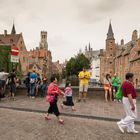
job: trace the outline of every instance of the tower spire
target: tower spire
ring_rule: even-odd
[[[16,34],[15,25],[13,20],[13,25],[12,29],[11,34]]]
[[[114,34],[112,28],[111,21],[110,19],[109,27],[107,35],[107,39],[114,39]]]

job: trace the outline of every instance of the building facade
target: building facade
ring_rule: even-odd
[[[86,45],[85,49],[85,53],[84,53],[86,57],[90,60],[91,65],[91,69],[89,70],[91,74],[91,80],[94,82],[98,82],[100,79],[100,56],[99,58],[100,51],[98,50],[93,50],[90,45],[90,42],[88,48]]]
[[[7,30],[4,30],[4,34],[0,34],[0,45],[6,45],[11,47],[14,44],[17,48],[18,46],[19,52],[19,63],[17,65],[17,70],[23,74],[27,72],[29,67],[28,56],[28,52],[25,45],[22,33],[18,34],[16,32],[15,25],[13,24],[12,30],[10,34],[7,33]]]
[[[49,77],[51,76],[52,72],[52,58],[51,51],[48,50],[47,36],[47,32],[45,31],[41,31],[40,38],[40,40],[39,47],[36,47],[36,49],[33,49],[28,52],[29,54],[29,64],[31,65],[35,64],[39,66],[43,74],[45,74]]]
[[[112,77],[116,72],[121,79],[121,81],[124,81],[125,79],[125,74],[128,72],[133,72],[135,76],[134,83],[138,88],[140,85],[140,47],[140,38],[139,38],[136,30],[133,31],[132,36],[130,41],[125,44],[123,39],[122,39],[120,44],[116,44],[115,41],[114,34],[113,32],[111,23],[110,23],[107,35],[106,44],[106,48],[100,50],[100,78],[102,82],[104,78],[107,73],[109,73]]]

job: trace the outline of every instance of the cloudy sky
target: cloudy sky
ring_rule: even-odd
[[[10,32],[12,27],[13,19],[15,20],[15,24],[17,32],[18,33],[22,32],[24,37],[25,43],[28,50],[36,47],[39,45],[40,37],[40,31],[43,30],[48,32],[48,42],[49,48],[52,52],[53,59],[55,62],[58,58],[62,62],[77,53],[79,49],[84,50],[85,46],[90,42],[93,49],[100,49],[105,47],[105,41],[110,19],[111,19],[116,41],[118,44],[123,37],[125,42],[130,41],[132,32],[135,29],[140,30],[140,9],[139,11],[140,4],[140,0],[78,0],[0,0],[0,33],[3,33],[3,30],[6,29]]]

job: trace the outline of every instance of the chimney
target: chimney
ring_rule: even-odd
[[[7,30],[4,30],[4,36],[8,35],[7,34]]]
[[[121,39],[121,45],[124,45],[124,39]]]
[[[137,30],[134,30],[132,34],[132,41],[136,41],[138,38]]]

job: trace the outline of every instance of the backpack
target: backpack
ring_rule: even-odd
[[[32,84],[36,82],[36,79],[34,78],[30,78],[30,83]]]

